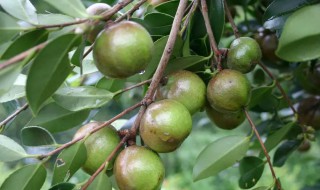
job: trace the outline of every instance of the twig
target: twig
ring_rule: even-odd
[[[102,165],[98,168],[95,172],[84,185],[81,189],[84,190],[86,190],[88,187],[94,180],[99,174],[100,173],[103,171],[106,166],[115,155],[120,149],[123,145],[128,139],[130,135],[128,134],[126,134],[119,143],[113,150]]]
[[[265,155],[270,169],[273,177],[276,183],[278,190],[281,190],[282,188],[280,183],[277,177],[276,176],[276,175],[271,162],[270,157],[262,140],[259,133],[256,128],[255,125],[252,120],[247,110],[245,108],[244,110],[245,114],[248,121],[249,121],[250,125],[256,136],[259,141],[260,144],[263,150],[264,154]]]
[[[148,0],[140,0],[139,2],[135,4],[132,8],[120,17],[115,20],[115,22],[119,22],[127,18],[133,14],[134,12],[140,8],[140,6],[141,6]]]
[[[164,72],[173,50],[180,27],[180,23],[181,23],[184,11],[187,5],[188,0],[181,0],[178,7],[172,26],[169,36],[168,40],[161,58],[158,66],[152,79],[151,83],[147,92],[143,100],[144,105],[140,108],[138,115],[131,129],[132,134],[135,135],[138,129],[142,116],[143,115],[145,111],[147,106],[153,101],[153,97],[156,90],[162,78],[162,76]]]
[[[29,105],[27,103],[25,104],[20,108],[18,109],[4,120],[1,122],[0,121],[0,126],[1,126],[5,125],[20,113],[28,108]]]
[[[36,26],[36,29],[42,29],[57,28],[62,28],[68,26],[80,24],[86,22],[90,20],[88,19],[84,19],[76,21],[73,22],[69,22],[60,24],[46,25]]]
[[[180,32],[182,34],[184,32],[188,25],[190,21],[191,16],[195,11],[199,3],[199,0],[193,0],[192,6],[187,14],[184,22],[181,28],[182,28]]]
[[[227,0],[224,0],[224,2],[225,12],[230,23],[233,31],[236,38],[239,38],[240,37],[238,28],[237,27],[235,23],[233,18],[232,17],[230,10],[226,1]]]
[[[143,104],[140,102],[126,109],[117,115],[115,116],[111,119],[107,121],[100,125],[88,132],[90,134],[92,134],[106,126],[110,125],[110,124],[128,113],[141,106]],[[42,159],[55,154],[64,149],[74,144],[82,139],[89,134],[84,134],[84,135],[72,140],[72,141],[69,142],[64,144],[58,148],[48,153],[38,156],[39,159]]]
[[[148,79],[148,80],[143,81],[134,85],[128,87],[120,90],[117,92],[116,93],[116,94],[120,94],[130,90],[134,88],[139,87],[145,84],[150,83],[152,79]]]

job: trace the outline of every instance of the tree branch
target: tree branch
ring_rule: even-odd
[[[0,121],[0,126],[1,126],[5,125],[20,113],[28,108],[28,104],[27,103],[22,106],[22,107],[18,109],[4,120],[1,122]]]
[[[236,38],[239,38],[240,37],[238,28],[237,27],[235,23],[233,18],[232,17],[230,10],[226,1],[228,0],[224,0],[224,2],[225,14],[226,14],[229,21],[231,25],[233,31]]]
[[[139,87],[151,82],[152,79],[148,79],[148,80],[143,81],[134,85],[128,87],[120,90],[120,91],[116,93],[117,95],[125,92],[137,87]]]
[[[247,110],[245,108],[244,111],[247,119],[249,122],[249,123],[257,138],[258,139],[263,151],[268,163],[270,169],[273,177],[276,183],[278,190],[281,190],[282,188],[280,183],[277,177],[276,176],[276,175],[271,162],[270,157],[262,140],[259,133],[256,128]]]
[[[115,20],[115,22],[119,22],[125,19],[130,17],[134,12],[140,8],[140,6],[141,6],[148,0],[140,0],[139,2],[135,4],[132,8],[120,17]]]

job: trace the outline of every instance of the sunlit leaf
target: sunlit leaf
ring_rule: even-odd
[[[22,28],[17,24],[17,20],[7,14],[4,13],[0,11],[0,43],[3,43],[11,40]]]
[[[6,136],[2,135],[0,135],[0,153],[1,151],[0,157],[0,161],[3,162],[8,162],[18,160],[27,157],[28,155],[25,151],[20,145],[10,138]]]
[[[25,96],[25,90],[26,76],[21,74],[20,74],[9,90],[5,91],[7,92],[1,95],[1,92],[0,94],[0,103],[11,101]],[[0,81],[2,81],[1,76],[0,77]]]
[[[54,138],[51,133],[47,130],[41,127],[37,126],[27,126],[29,127],[24,127],[21,131],[21,136],[22,144],[26,146],[37,146],[50,145],[55,144],[55,142]]]
[[[56,1],[48,0],[43,0],[46,2],[51,5],[58,10],[67,15],[77,18],[85,18],[89,15],[86,12],[85,6],[82,4],[81,0],[67,0],[69,1],[63,0],[54,0]]]
[[[0,0],[0,4],[5,11],[11,15],[21,20],[23,20],[33,24],[37,24],[38,23],[36,11],[35,7],[32,4],[29,0]]]
[[[21,62],[9,66],[5,68],[0,70],[0,84],[1,82],[0,89],[0,97],[5,96],[6,94],[12,86],[19,75],[23,67],[23,62]],[[0,64],[1,66],[1,61]]]
[[[89,186],[87,189],[90,190],[96,190],[101,189],[108,190],[112,190],[112,186],[111,182],[108,177],[104,172],[101,172],[94,180]]]
[[[75,21],[75,19],[69,16],[61,14],[55,14],[49,13],[51,14],[38,14],[39,25],[50,25],[61,24]]]

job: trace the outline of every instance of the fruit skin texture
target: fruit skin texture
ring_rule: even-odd
[[[87,159],[85,163],[82,167],[84,171],[91,175],[92,174],[97,170],[110,154],[113,150],[119,143],[121,139],[120,138],[116,130],[113,126],[109,125],[92,134],[87,138],[85,140],[84,144],[87,150]],[[74,139],[87,133],[94,128],[100,125],[102,123],[96,122],[92,122],[88,124],[83,126],[78,130],[74,136]],[[107,169],[112,169],[113,165],[113,163],[115,159],[112,159],[109,164]]]
[[[259,45],[254,39],[247,37],[242,37],[235,39],[231,44],[228,54],[227,61],[228,68],[232,69],[237,70],[243,73],[247,73],[253,70],[258,62],[260,61],[262,55],[261,50]]]
[[[230,112],[236,112],[247,106],[250,100],[251,94],[251,87],[249,82],[245,75],[235,70],[225,69],[216,74],[209,82],[207,88],[207,99],[211,107],[212,107],[218,111],[223,113]]]
[[[210,106],[206,106],[206,113],[210,120],[218,127],[222,129],[229,130],[235,129],[236,128],[241,124],[242,124],[245,119],[245,115],[243,111],[239,111],[234,113],[233,112],[229,113],[222,113],[217,111],[213,108]]]
[[[191,115],[203,108],[205,104],[206,100],[206,86],[200,77],[193,73],[185,70],[182,70],[168,75],[168,80],[166,85],[160,87],[157,92],[157,99],[172,99],[177,101],[183,104],[189,111]]]
[[[154,103],[149,105],[145,113],[142,118],[140,125],[140,134],[145,144],[149,146],[153,150],[161,153],[170,152],[176,150],[188,136],[190,134],[192,127],[192,121],[191,116],[189,112],[186,107],[182,104],[174,100],[169,99],[165,99]]]
[[[156,190],[160,189],[165,175],[165,169],[161,160],[159,156],[154,152],[147,148],[135,145],[128,147],[121,152],[118,156],[115,162],[114,167],[114,173],[118,186],[120,190]]]
[[[140,25],[134,22],[130,21],[124,21],[117,24],[111,26],[107,29],[101,32],[97,38],[93,48],[93,55],[94,61],[99,71],[103,74],[111,78],[126,78],[144,70],[150,60],[152,56],[153,46],[153,42],[148,32]]]
[[[313,96],[305,99],[300,102],[298,108],[297,113],[298,111],[298,120],[300,124],[311,126],[316,130],[320,130],[320,99],[316,97]]]

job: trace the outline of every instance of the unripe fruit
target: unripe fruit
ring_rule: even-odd
[[[181,70],[171,74],[166,78],[168,79],[166,84],[158,89],[157,96],[158,99],[172,99],[177,101],[183,104],[189,111],[191,115],[203,108],[205,104],[206,100],[206,85],[199,76],[189,71]]]
[[[308,98],[303,100],[299,103],[298,110],[298,120],[300,124],[311,126],[316,130],[320,130],[320,99],[316,97],[310,97]]]
[[[209,82],[207,88],[207,99],[210,105],[215,109],[220,112],[235,112],[239,111],[243,108],[248,105],[251,95],[251,87],[249,82],[245,75],[235,70],[225,69],[216,74]]]
[[[117,184],[120,190],[156,190],[160,189],[165,175],[165,169],[161,160],[159,156],[154,152],[144,147],[134,145],[126,148],[119,154],[115,162],[114,167],[114,173]]]
[[[212,122],[218,127],[222,129],[231,130],[237,128],[245,119],[245,115],[243,111],[241,110],[237,112],[223,113],[219,112],[210,106],[206,106],[206,111],[207,115]]]
[[[178,148],[187,137],[190,133],[192,128],[192,121],[191,116],[189,112],[186,107],[182,104],[174,100],[166,99],[150,104],[147,109],[141,120],[140,127],[140,134],[145,144],[155,151],[162,153],[169,152],[173,151]]]
[[[101,32],[97,38],[94,45],[93,50],[93,55],[94,61],[97,67],[101,73],[111,78],[126,78],[140,72],[144,70],[151,58],[153,49],[153,42],[148,32],[140,25],[134,22],[128,21],[124,21],[117,24],[111,26],[107,29]]]
[[[117,133],[116,129],[112,126],[111,125],[106,127],[105,127],[87,137],[84,142],[87,152],[87,159],[85,163],[82,167],[84,171],[85,171],[89,174],[93,174],[105,161],[106,159],[114,149],[119,143],[120,142],[120,138]],[[85,135],[94,128],[100,125],[101,123],[96,122],[92,122],[83,126],[78,130],[74,136],[74,140],[75,139],[81,136]],[[109,166],[108,164],[108,169],[112,169],[115,158],[111,160]]]
[[[258,43],[253,39],[248,37],[242,37],[235,39],[231,44],[228,54],[227,61],[228,68],[232,69],[237,70],[243,73],[247,73],[253,70],[258,62],[260,61],[261,57],[261,50]]]

